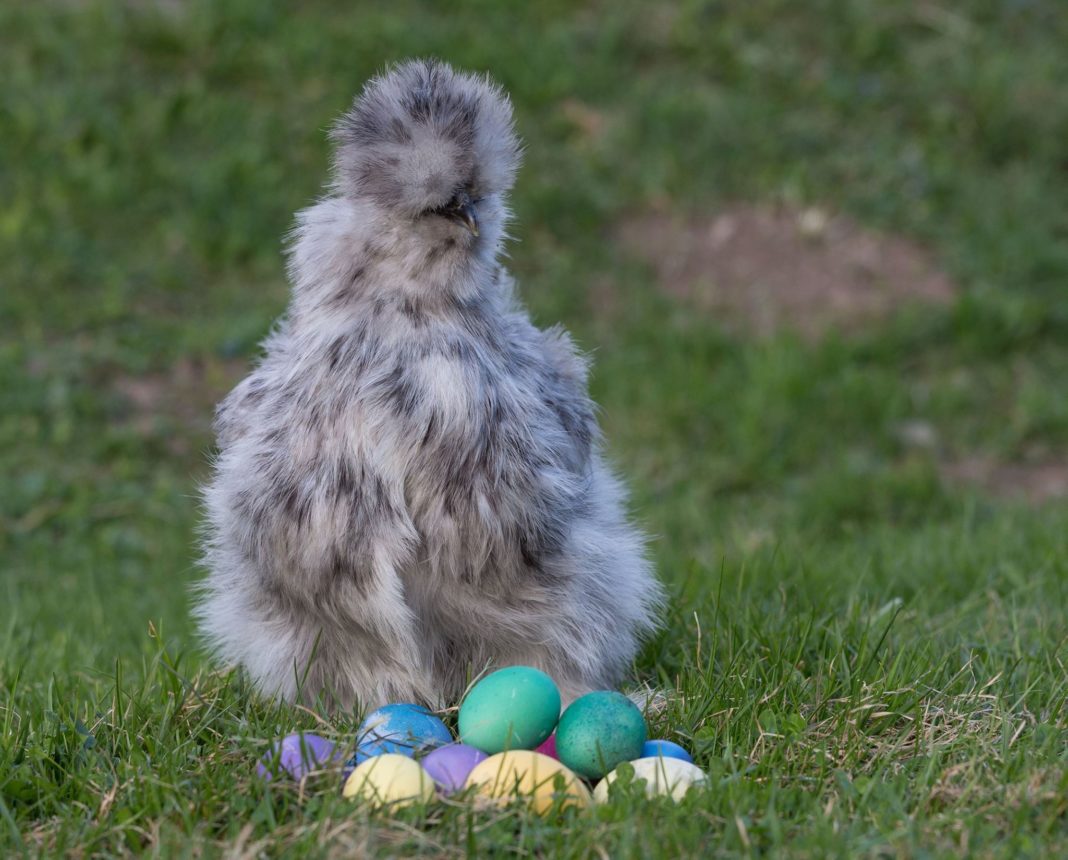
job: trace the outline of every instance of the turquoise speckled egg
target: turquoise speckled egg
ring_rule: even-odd
[[[474,685],[461,704],[458,717],[460,741],[492,755],[507,750],[533,749],[547,739],[555,727],[560,715],[561,699],[556,685],[547,674],[531,667],[514,666],[491,673]]]
[[[564,712],[556,729],[556,750],[560,761],[579,775],[592,779],[603,777],[621,763],[641,756],[646,737],[646,725],[641,712],[629,698],[617,692],[597,691],[578,698]]]

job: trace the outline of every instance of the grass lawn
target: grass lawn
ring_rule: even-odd
[[[183,0],[53,0],[0,7],[0,855],[357,856],[372,854],[592,856],[1068,856],[1068,346],[1068,16],[1061,0],[660,2],[391,4]],[[633,483],[635,512],[657,537],[653,553],[673,598],[662,633],[643,653],[634,675],[679,692],[651,729],[691,748],[713,785],[676,806],[629,796],[556,822],[450,803],[386,818],[347,803],[329,778],[298,787],[257,782],[253,763],[271,739],[301,726],[346,739],[358,719],[266,704],[199,652],[187,610],[195,568],[196,485],[207,474],[211,406],[240,375],[287,298],[280,244],[295,211],[318,195],[328,167],[325,129],[367,77],[387,61],[427,53],[491,73],[512,92],[528,153],[516,190],[511,267],[538,322],[563,321],[597,361],[593,384],[613,460]],[[693,222],[739,205],[829,213],[923,246],[956,287],[952,299],[806,335],[789,326],[758,336],[728,310],[712,312],[661,287],[656,268],[618,240],[619,226],[638,216]]]

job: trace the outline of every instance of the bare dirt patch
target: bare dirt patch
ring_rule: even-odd
[[[943,480],[951,485],[975,487],[982,492],[996,497],[1014,499],[1036,504],[1068,497],[1068,460],[1048,458],[1032,462],[1004,462],[993,457],[972,456],[942,464],[940,470]]]
[[[1030,446],[1011,459],[986,452],[949,451],[941,445],[938,432],[932,424],[922,420],[914,420],[901,423],[896,429],[898,439],[908,448],[925,452],[934,458],[942,482],[950,487],[971,489],[990,497],[1015,500],[1037,505],[1046,502],[1068,497],[1068,452],[1045,446]]]
[[[616,238],[624,250],[652,266],[662,290],[762,336],[790,328],[812,338],[833,330],[848,331],[886,317],[907,303],[950,303],[957,290],[926,250],[907,239],[867,229],[848,219],[815,208],[799,209],[746,204],[730,207],[708,217],[686,217],[660,212],[645,213],[623,222]]]
[[[577,99],[565,99],[560,105],[559,110],[564,119],[585,139],[592,142],[597,142],[603,137],[610,120],[605,112]]]
[[[189,454],[190,438],[197,439],[209,432],[214,415],[214,407],[248,370],[250,364],[244,360],[206,360],[199,358],[184,358],[164,371],[140,375],[118,375],[111,382],[111,387],[127,408],[126,423],[139,434],[145,436],[165,436],[168,448],[175,454]],[[177,434],[173,432],[177,427],[181,432]]]

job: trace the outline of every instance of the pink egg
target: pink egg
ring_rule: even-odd
[[[554,732],[540,745],[534,750],[537,752],[550,757],[556,760],[558,760],[556,749],[556,736]]]

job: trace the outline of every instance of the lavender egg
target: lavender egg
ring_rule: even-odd
[[[287,775],[298,780],[339,760],[340,754],[332,742],[318,735],[311,733],[293,733],[272,744],[270,749],[257,765],[257,773],[266,780]]]
[[[421,760],[424,769],[428,772],[443,794],[451,794],[462,789],[471,770],[479,763],[487,758],[486,753],[465,744],[451,744],[434,750]]]

